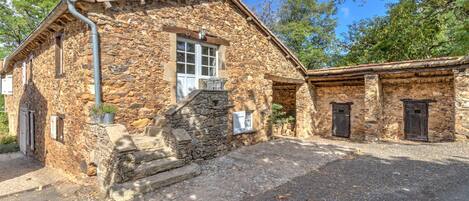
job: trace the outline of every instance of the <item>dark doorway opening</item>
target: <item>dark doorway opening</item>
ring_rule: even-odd
[[[409,140],[418,141],[428,141],[428,107],[430,100],[410,100],[407,99],[403,100],[404,104],[404,127],[405,139]]]
[[[351,105],[354,103],[338,103],[332,102],[332,131],[332,135],[338,137],[350,138],[351,132],[351,121],[350,117],[351,109]]]
[[[273,82],[273,86],[272,113],[272,131],[273,135],[279,136],[283,136],[296,137],[296,109],[297,111],[296,102],[296,95],[299,87],[295,84],[283,83],[277,82]]]

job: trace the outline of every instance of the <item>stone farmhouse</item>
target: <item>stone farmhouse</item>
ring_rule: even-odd
[[[138,193],[143,193],[196,176],[201,172],[195,161],[211,158],[240,146],[253,144],[271,139],[279,127],[271,123],[272,103],[282,104],[285,113],[294,117],[287,127],[280,127],[280,133],[303,139],[317,134],[326,137],[345,137],[360,140],[380,140],[384,139],[413,140],[434,142],[452,140],[469,134],[469,57],[445,58],[311,70],[306,70],[292,52],[239,0],[63,0],[22,44],[2,62],[2,92],[5,96],[10,132],[18,136],[21,151],[49,166],[63,170],[72,175],[95,175],[102,190],[114,199],[123,200],[130,199]],[[118,109],[115,124],[106,125],[95,122],[90,109],[103,103],[115,105]]]

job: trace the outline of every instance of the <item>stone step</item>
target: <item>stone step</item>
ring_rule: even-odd
[[[116,185],[111,188],[109,194],[111,198],[117,201],[124,201],[133,200],[137,198],[137,196],[153,191],[159,188],[167,186],[198,176],[201,172],[200,167],[196,164],[191,164],[186,166],[175,169],[138,180]]]
[[[132,139],[136,147],[140,150],[146,150],[151,149],[164,148],[165,145],[164,144],[163,140],[159,137],[146,136],[142,135],[137,135],[139,136],[132,136]]]
[[[135,175],[134,173],[133,179],[136,180],[150,176],[154,175],[158,173],[173,169],[178,168],[184,165],[186,161],[182,160],[178,160],[177,158],[173,157],[168,157],[170,158],[166,158],[143,163],[138,166],[135,170]]]
[[[136,159],[136,163],[139,164],[143,162],[147,162],[170,157],[175,155],[169,149],[165,148],[159,148],[157,149],[141,150],[134,153],[135,159]]]
[[[170,129],[167,127],[150,126],[149,126],[145,128],[145,133],[143,133],[147,136],[158,137],[163,137],[164,133],[170,133]]]

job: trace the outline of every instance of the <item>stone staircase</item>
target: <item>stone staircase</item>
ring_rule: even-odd
[[[124,177],[110,188],[109,194],[110,198],[117,201],[126,200],[133,200],[144,194],[169,185],[173,184],[195,177],[201,173],[200,167],[196,163],[189,164],[183,159],[178,159],[174,152],[166,145],[161,129],[153,129],[156,127],[149,127],[144,135],[130,136],[137,150],[130,152],[122,164],[128,168],[121,168],[129,170],[124,173]]]
[[[229,110],[232,106],[229,100],[227,91],[221,90],[194,90],[185,100],[180,102],[161,116],[156,116],[152,124],[148,126],[143,134],[135,135],[130,135],[124,125],[98,126],[94,129],[98,137],[98,148],[96,152],[98,168],[98,182],[101,190],[107,193],[111,199],[118,201],[125,200],[135,200],[144,194],[165,186],[173,184],[195,177],[201,173],[200,167],[191,161],[203,160],[215,157],[228,151],[227,139]]]

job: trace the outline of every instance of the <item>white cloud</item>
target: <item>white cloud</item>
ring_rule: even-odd
[[[347,17],[350,15],[350,9],[348,7],[344,7],[340,9],[344,16]]]

